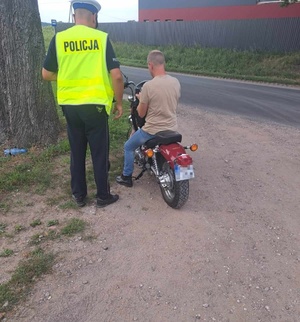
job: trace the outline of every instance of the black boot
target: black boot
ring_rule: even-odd
[[[104,207],[111,204],[115,202],[119,199],[119,197],[116,193],[115,195],[110,194],[107,198],[103,199],[99,198],[97,198],[97,207],[100,208]]]
[[[123,185],[127,187],[132,187],[133,185],[132,176],[125,176],[122,174],[116,178],[116,182],[119,184]]]
[[[86,196],[83,196],[75,197],[75,195],[72,195],[73,200],[75,201],[78,207],[84,207],[86,204]]]

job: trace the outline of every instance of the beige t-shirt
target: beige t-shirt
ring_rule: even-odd
[[[180,90],[181,90],[179,81],[175,78],[169,75],[163,75],[161,76],[156,76],[151,80],[145,83],[142,89],[140,98],[140,102],[148,105],[148,108],[146,116],[146,121],[143,130],[150,134],[155,134],[160,131],[167,130],[177,130],[177,121],[176,110],[180,96]]]

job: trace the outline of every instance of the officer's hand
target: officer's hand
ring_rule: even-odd
[[[115,115],[113,119],[116,120],[114,119],[118,119],[122,116],[123,112],[122,104],[118,104],[116,103],[113,110],[113,114]]]

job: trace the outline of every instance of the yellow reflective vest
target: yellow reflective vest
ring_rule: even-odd
[[[108,115],[111,109],[114,95],[110,74],[107,70],[106,57],[107,34],[101,31],[81,25],[77,25],[64,31],[57,33],[56,38],[56,46],[58,66],[57,85],[57,99],[59,105],[80,105],[89,104],[104,105]]]

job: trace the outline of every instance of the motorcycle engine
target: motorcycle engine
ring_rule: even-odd
[[[136,164],[139,164],[137,165],[141,167],[143,166],[145,162],[145,158],[142,152],[140,147],[138,147],[135,151],[135,155],[134,159]]]

